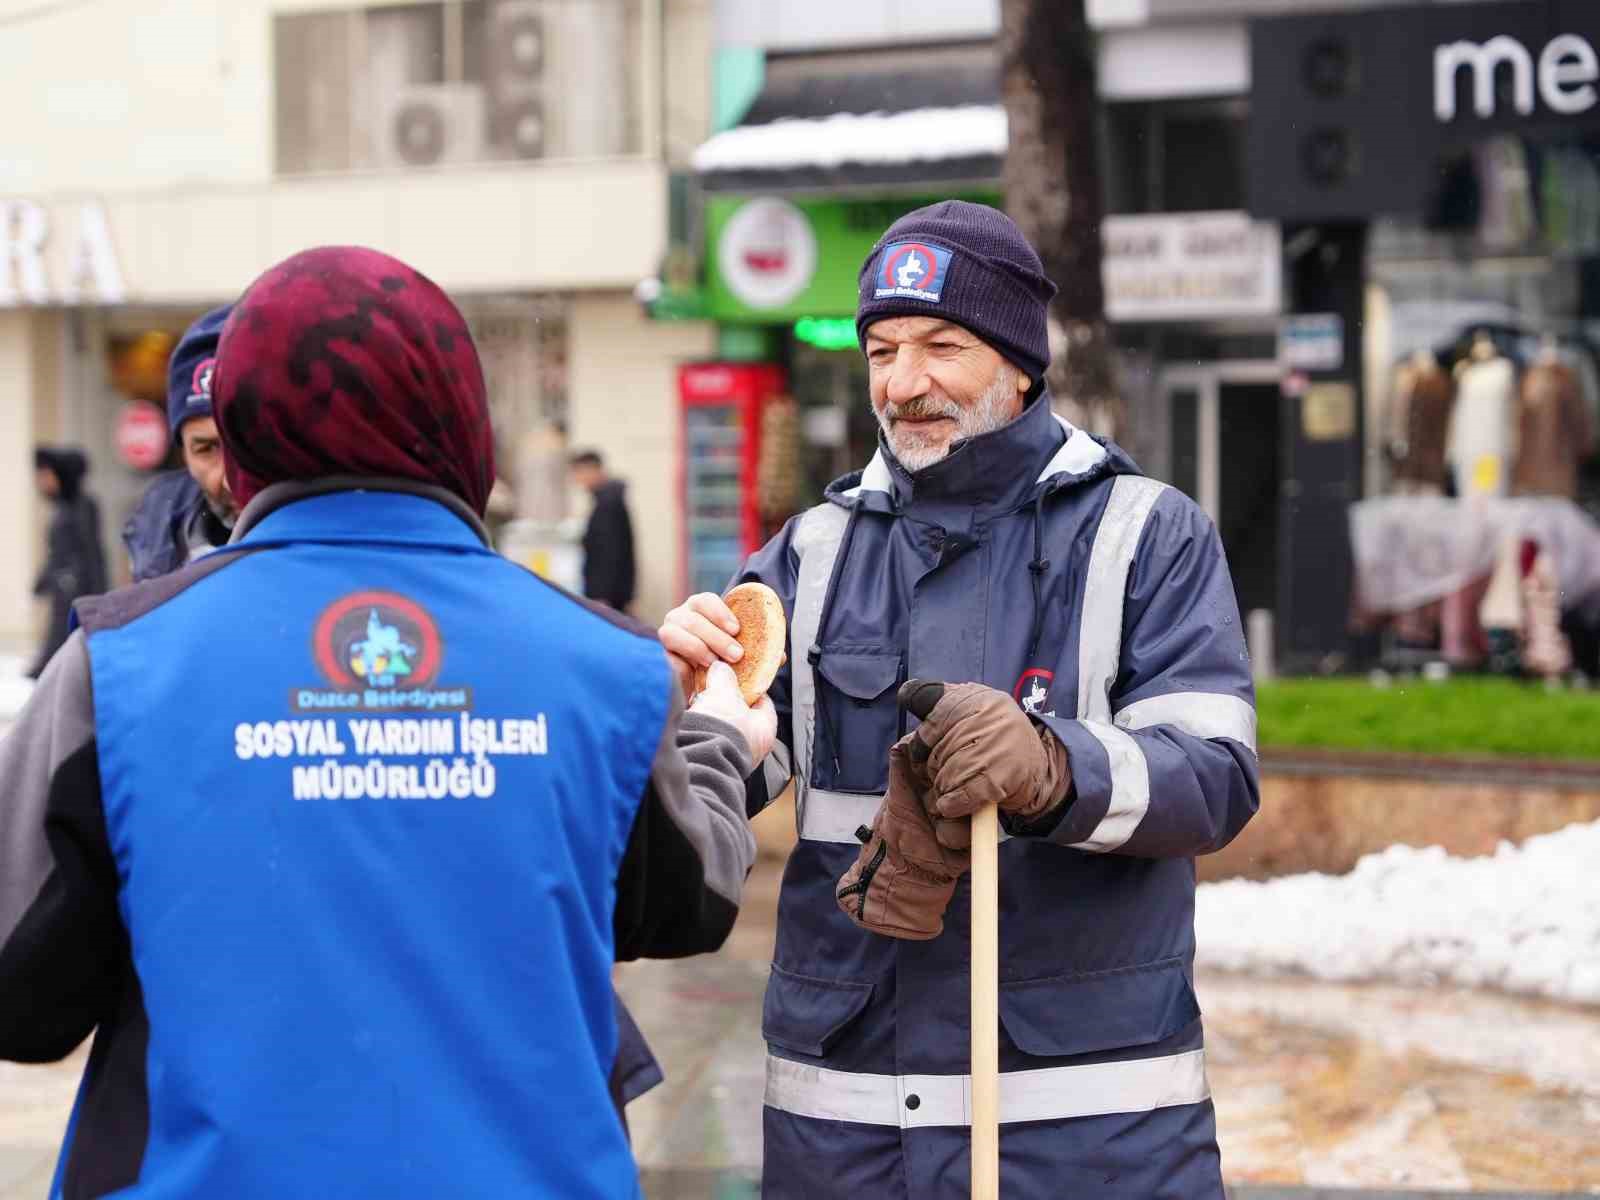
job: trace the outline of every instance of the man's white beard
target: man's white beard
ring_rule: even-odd
[[[1016,417],[1012,409],[1017,394],[1017,371],[1009,364],[1002,364],[990,386],[970,407],[964,408],[950,401],[919,398],[902,405],[887,404],[877,416],[895,458],[907,471],[915,473],[944,459],[956,441],[977,437],[1000,428]],[[937,416],[952,417],[957,423],[957,428],[943,444],[930,443],[911,429],[893,430],[893,420],[909,414],[922,417]]]

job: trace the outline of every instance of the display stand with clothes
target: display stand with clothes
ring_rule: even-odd
[[[1390,412],[1389,456],[1393,465],[1394,491],[1401,495],[1442,496],[1446,477],[1446,442],[1455,396],[1455,381],[1431,350],[1421,350],[1406,360],[1397,368]],[[1440,621],[1440,604],[1432,602],[1397,615],[1393,632],[1402,649],[1416,650],[1436,644]]]
[[[1509,466],[1514,450],[1513,408],[1516,378],[1514,362],[1500,352],[1486,331],[1478,331],[1466,358],[1456,365],[1456,400],[1447,436],[1447,452],[1456,496],[1466,501],[1506,495]],[[1478,578],[1443,599],[1440,618],[1441,651],[1446,661],[1458,668],[1472,668],[1484,662],[1491,648],[1477,614],[1489,582]]]
[[[1516,450],[1516,428],[1513,420],[1516,390],[1516,368],[1511,359],[1501,353],[1486,332],[1476,333],[1469,356],[1456,366],[1456,398],[1447,436],[1446,453],[1451,465],[1457,497],[1504,496],[1508,489],[1509,466]]]
[[[1516,408],[1516,455],[1510,490],[1516,495],[1546,495],[1577,498],[1579,464],[1589,455],[1593,442],[1593,428],[1576,369],[1562,360],[1554,337],[1546,337],[1539,353],[1522,377]]]
[[[1446,476],[1446,446],[1455,399],[1455,381],[1431,350],[1419,351],[1403,362],[1396,371],[1390,418],[1389,452],[1397,494],[1442,495]]]

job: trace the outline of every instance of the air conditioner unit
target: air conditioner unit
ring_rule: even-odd
[[[632,68],[624,14],[633,0],[495,0],[488,26],[490,135],[499,152],[520,158],[612,156],[625,151],[628,71]]]
[[[382,166],[415,167],[484,160],[486,142],[487,97],[482,87],[476,83],[410,86],[383,97],[374,134],[377,141],[377,160]]]

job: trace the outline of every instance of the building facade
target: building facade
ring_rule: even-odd
[[[667,226],[669,162],[702,139],[709,117],[705,72],[711,25],[710,0],[464,0],[331,6],[326,0],[176,0],[162,5],[0,6],[0,98],[9,112],[0,157],[0,455],[13,468],[0,477],[0,639],[26,640],[36,618],[28,592],[40,543],[30,459],[34,442],[70,442],[88,450],[112,562],[121,564],[117,531],[159,456],[143,405],[161,403],[165,352],[195,315],[232,299],[270,263],[315,244],[362,243],[401,257],[431,276],[459,301],[480,343],[489,380],[503,480],[514,489],[530,437],[558,423],[634,481],[633,504],[656,524],[641,538],[642,612],[671,602],[670,442],[673,363],[707,352],[706,326],[650,324],[633,298],[635,284],[659,270]]]

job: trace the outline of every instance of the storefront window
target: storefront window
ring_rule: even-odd
[[[1382,302],[1372,329],[1381,350],[1382,451],[1390,489],[1436,488],[1445,494],[1561,494],[1600,515],[1600,463],[1594,455],[1593,433],[1600,415],[1600,144],[1591,139],[1542,145],[1500,136],[1441,164],[1426,220],[1378,220],[1373,227],[1369,274]],[[1542,363],[1570,371],[1571,391],[1557,405],[1573,407],[1546,430],[1529,394]],[[1472,366],[1503,362],[1496,378],[1503,390],[1478,411],[1474,382],[1488,376]],[[1436,377],[1443,403],[1429,406],[1415,389]]]

